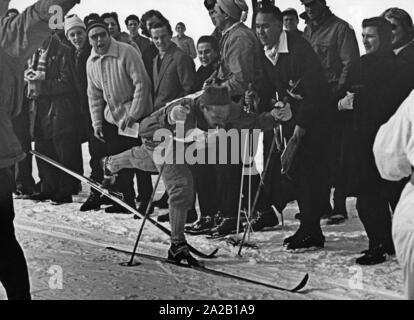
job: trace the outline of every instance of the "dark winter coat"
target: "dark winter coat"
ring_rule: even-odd
[[[307,41],[302,37],[295,34],[287,33],[288,49],[290,53],[280,53],[278,61],[275,67],[263,54],[262,58],[264,67],[266,81],[261,94],[263,102],[261,108],[265,111],[272,107],[270,100],[275,97],[276,90],[278,92],[280,101],[287,97],[291,105],[294,117],[294,122],[304,128],[310,130],[319,128],[327,123],[329,113],[327,101],[330,97],[328,84],[324,76],[324,72],[317,56]],[[294,91],[294,94],[302,95],[304,101],[297,101],[288,97],[287,90],[291,89],[293,83],[298,83],[296,82],[301,81]]]
[[[293,133],[296,125],[306,129],[306,134],[301,143],[289,174],[297,182],[299,176],[308,175],[319,167],[326,171],[326,135],[329,135],[329,119],[333,113],[329,109],[330,89],[319,59],[308,42],[301,36],[295,33],[287,33],[288,53],[279,53],[278,61],[275,67],[263,54],[263,60],[265,76],[265,84],[261,93],[262,101],[260,109],[266,111],[273,107],[270,99],[274,98],[277,90],[280,100],[286,100],[291,104],[293,115],[293,120],[283,124],[283,137],[288,143]],[[284,201],[297,199],[297,185],[281,173],[280,155],[271,162],[271,178],[266,184],[265,189],[278,209],[283,210],[286,204]],[[264,132],[264,156],[267,160],[270,147],[274,139],[273,132]],[[303,97],[302,101],[292,99],[287,92],[300,80],[299,84],[292,93]],[[317,171],[324,172],[320,169]]]
[[[200,66],[196,73],[196,78],[195,82],[194,89],[196,92],[202,90],[203,87],[206,80],[210,78],[210,77],[216,70],[215,65],[216,67],[216,63],[213,63],[205,67],[204,66]]]
[[[398,53],[397,57],[410,66],[414,74],[414,38],[407,46]]]
[[[359,61],[351,66],[349,80],[341,97],[345,96],[345,90],[355,93],[353,111],[340,111],[344,126],[341,138],[341,150],[339,168],[340,175],[339,184],[349,196],[359,196],[363,194],[376,194],[380,192],[389,192],[389,186],[380,176],[375,163],[373,151],[373,146],[377,132],[382,125],[387,122],[408,95],[401,84],[406,81],[404,70],[393,52],[379,52],[363,56]]]
[[[154,109],[157,110],[165,106],[167,103],[179,98],[183,97],[194,92],[193,88],[195,79],[195,66],[192,58],[186,54],[173,43],[172,42],[162,61],[160,67],[159,55],[156,56],[153,61],[153,72],[154,94]]]
[[[142,56],[145,67],[148,74],[152,82],[153,82],[153,62],[154,58],[158,55],[158,50],[155,45],[151,42],[150,46],[143,52],[142,51]]]
[[[217,128],[211,128],[206,120],[199,100],[193,98],[191,102],[188,100],[190,99],[183,98],[160,109],[155,112],[150,116],[144,119],[141,123],[139,130],[139,136],[143,138],[146,145],[149,149],[154,148],[160,144],[160,141],[156,141],[154,138],[156,131],[164,128],[169,130],[171,132],[175,132],[176,128],[176,125],[171,125],[168,120],[170,113],[175,106],[182,104],[184,99],[190,103],[190,112],[187,116],[184,128],[184,132],[186,133],[196,128],[206,131]],[[278,123],[270,113],[262,113],[260,114],[248,113],[242,108],[240,104],[232,103],[230,113],[226,121],[226,125],[223,129],[227,131],[233,129],[241,130],[242,129],[259,129],[268,131],[276,127]]]
[[[64,134],[79,134],[80,124],[80,112],[78,100],[73,77],[70,67],[70,59],[71,49],[59,41],[56,37],[52,36],[47,58],[46,71],[46,80],[42,82],[39,98],[34,103],[35,110],[33,111],[35,124],[34,129],[34,138],[49,139]]]
[[[80,115],[83,123],[81,136],[84,143],[88,139],[91,132],[93,130],[89,106],[87,91],[88,84],[87,79],[87,71],[86,69],[87,61],[91,53],[92,47],[87,43],[84,48],[80,50],[76,50],[74,47],[71,49],[69,62],[71,71],[74,81],[74,85],[76,90],[77,102],[79,109]]]

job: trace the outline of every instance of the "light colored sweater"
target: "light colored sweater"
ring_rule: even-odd
[[[108,122],[118,126],[122,120],[129,116],[138,121],[151,114],[153,110],[153,106],[151,94],[151,83],[143,62],[142,58],[134,48],[127,44],[111,39],[111,44],[107,53],[102,56],[98,55],[93,48],[87,63],[88,89],[88,96],[92,120],[92,124],[94,128],[102,127],[104,118]]]
[[[182,37],[180,37],[176,36],[172,38],[172,41],[177,44],[177,46],[187,54],[193,59],[197,58],[197,54],[195,46],[194,41],[192,38],[185,35]]]

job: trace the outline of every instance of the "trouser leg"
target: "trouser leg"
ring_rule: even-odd
[[[328,183],[328,175],[326,171],[326,151],[320,142],[323,136],[322,132],[317,133],[311,133],[302,141],[298,152],[296,165],[297,167],[297,173],[294,178],[298,181],[299,191],[299,204],[300,210],[303,215],[301,222],[301,227],[305,232],[317,235],[322,235],[322,231],[320,225],[320,219],[325,212],[326,204],[326,187]]]
[[[239,199],[241,182],[242,164],[228,164],[224,165],[216,165],[215,169],[217,173],[219,189],[219,210],[221,213],[222,217],[231,218],[237,218],[238,214]]]
[[[102,181],[104,176],[102,167],[101,167],[100,163],[100,159],[101,159],[107,155],[107,152],[105,144],[97,139],[92,132],[89,139],[89,146],[90,160],[89,165],[90,163],[91,173],[90,178],[95,181],[100,182]]]
[[[20,162],[15,165],[15,178],[16,184],[21,186],[30,188],[34,188],[35,183],[34,179],[32,175],[32,155],[28,152],[32,149],[31,146],[31,140],[30,129],[29,114],[27,109],[23,109],[20,115],[16,118],[13,121],[14,130],[18,138],[23,150],[26,154],[26,158]]]
[[[40,159],[36,158],[36,160],[39,172],[39,176],[41,177],[41,192],[53,195],[55,195],[58,189],[58,179],[59,173],[58,169]],[[52,139],[47,140],[41,139],[35,139],[35,150],[44,155],[52,159],[52,160],[59,161]]]
[[[379,194],[368,195],[362,195],[357,198],[357,208],[359,216],[363,224],[369,239],[370,248],[377,246],[381,244],[387,249],[393,249],[392,234],[392,220],[389,202]]]
[[[197,164],[190,167],[193,174],[194,184],[196,193],[198,198],[200,209],[201,217],[213,216],[217,213],[218,209],[218,186],[216,172],[214,169],[214,165],[204,164]]]
[[[0,189],[0,272],[0,281],[3,285],[6,291],[9,300],[30,300],[30,285],[26,261],[22,250],[16,238],[13,224],[14,216],[14,209],[12,196],[14,181],[11,171],[8,169],[0,169],[0,179],[2,186]]]
[[[80,140],[75,134],[66,134],[64,135],[58,136],[53,139],[53,143],[58,157],[58,162],[67,168],[79,174],[83,174],[83,165],[81,164],[82,160],[82,154]],[[78,180],[64,172],[60,171],[58,176],[59,182],[58,188],[58,192],[60,196],[68,196],[72,195],[77,188],[79,183]]]
[[[120,153],[130,149],[138,145],[138,139],[135,139],[118,135],[118,129],[117,127],[106,122],[104,122],[103,128],[105,137],[108,155],[116,155]],[[135,207],[135,192],[133,182],[134,174],[134,170],[129,169],[125,169],[118,172],[118,177],[114,186],[115,190],[122,193],[124,197],[125,202],[134,207]]]
[[[169,195],[169,208],[171,231],[171,242],[174,244],[185,242],[185,236],[184,232],[187,219],[187,211],[192,208],[194,195],[193,184],[193,180],[191,172],[187,165],[165,164],[162,173],[162,178]]]

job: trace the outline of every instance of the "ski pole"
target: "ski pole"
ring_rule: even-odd
[[[121,264],[124,266],[132,267],[133,266],[139,265],[140,263],[134,265],[133,263],[139,243],[142,235],[145,224],[149,216],[153,202],[155,197],[156,191],[160,182],[166,163],[163,163],[159,172],[159,176],[158,177],[155,185],[149,202],[140,228],[134,248],[131,257],[130,261],[126,264]]]
[[[272,143],[268,157],[266,161],[265,168],[264,168],[262,180],[264,181],[265,178],[268,172],[273,152],[274,152],[276,145],[276,139],[274,138],[272,142]],[[260,184],[256,193],[255,198],[253,204],[252,211],[254,212],[255,208],[256,209],[259,198],[262,188],[263,184]],[[246,229],[243,236],[239,249],[238,254],[241,258],[241,254],[246,238],[248,229]]]
[[[244,162],[246,158],[247,152],[247,143],[248,141],[246,137],[245,145],[244,146],[242,166],[241,175],[241,183],[239,201],[238,213],[237,230],[237,234],[236,236],[237,240],[240,232],[240,227],[241,211],[243,194],[244,180]]]
[[[166,164],[167,158],[162,165],[159,171],[159,174],[155,185],[149,202],[147,206],[145,214],[141,225],[133,251],[129,262],[125,264],[122,264],[122,266],[126,266],[130,267],[134,266],[139,265],[139,263],[134,265],[133,263],[139,243],[140,242],[144,227],[149,217],[151,209],[155,196],[157,189],[162,177]],[[171,140],[166,150],[165,156],[167,157],[169,152],[173,145],[174,139],[175,138],[171,137]]]

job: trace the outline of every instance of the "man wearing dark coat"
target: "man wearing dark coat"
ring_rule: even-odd
[[[294,236],[284,240],[289,250],[304,249],[312,247],[323,247],[325,241],[320,226],[323,202],[323,187],[326,180],[326,155],[324,139],[328,133],[329,114],[327,101],[329,96],[328,84],[324,76],[323,70],[318,58],[307,41],[300,36],[283,31],[283,17],[281,12],[276,6],[268,5],[258,10],[256,21],[256,32],[264,48],[265,54],[263,58],[263,63],[266,77],[265,86],[260,94],[261,98],[261,108],[269,110],[275,103],[290,104],[294,115],[293,121],[282,125],[283,136],[281,140],[290,141],[288,145],[298,144],[298,150],[295,157],[286,158],[287,168],[292,168],[287,172],[295,187],[300,210],[303,215],[300,227]],[[285,191],[281,186],[282,177],[281,173],[280,152],[273,155],[272,167],[265,182],[267,194],[271,195],[277,209],[282,212],[288,201],[294,200],[286,198]],[[253,222],[254,229],[259,230],[273,223],[274,215],[269,210],[267,214],[260,214]],[[265,157],[267,158],[275,134],[265,133]]]
[[[152,69],[154,96],[154,109],[158,110],[162,108],[168,103],[178,98],[185,96],[194,92],[194,87],[196,75],[195,66],[192,58],[178,48],[176,44],[172,42],[172,37],[173,33],[170,23],[165,18],[158,23],[150,24],[150,30],[152,39],[154,44],[158,50],[158,54],[154,58],[152,62],[153,70]],[[167,192],[165,192],[158,205],[162,205],[162,202],[166,202],[168,198]],[[168,214],[159,217],[159,221],[164,222],[169,219]],[[195,211],[191,211],[192,221],[191,219],[187,222],[194,222],[196,219]]]
[[[80,127],[79,123],[80,113],[73,79],[69,64],[70,48],[63,44],[55,35],[51,35],[43,44],[39,54],[40,61],[45,58],[45,80],[39,80],[40,91],[38,96],[34,97],[33,123],[34,129],[35,150],[55,160],[70,169],[80,173],[80,165],[82,161]],[[41,192],[30,197],[33,200],[41,201],[52,200],[58,203],[72,203],[72,195],[79,183],[73,178],[41,160],[37,162],[41,179]]]
[[[309,42],[318,56],[323,67],[327,79],[330,85],[331,92],[335,95],[344,85],[347,80],[351,63],[359,58],[359,49],[354,29],[351,25],[331,12],[326,0],[300,0],[305,7],[305,20],[307,25],[304,31],[304,36]],[[332,125],[331,136],[326,138],[330,143],[329,158],[330,183],[326,189],[326,207],[324,210],[325,215],[329,217],[328,224],[338,224],[344,222],[348,217],[346,205],[346,198],[343,191],[336,186],[337,174],[337,164],[339,151],[337,143],[341,124],[334,117]],[[331,187],[335,187],[335,191],[333,201],[333,209],[330,204],[331,192]],[[336,108],[333,103],[332,109]]]

